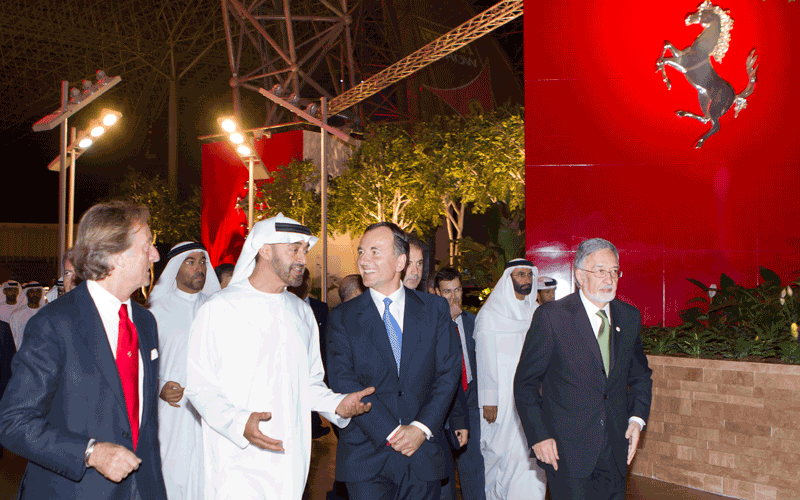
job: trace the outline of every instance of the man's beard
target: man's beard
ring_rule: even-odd
[[[593,294],[587,293],[589,292],[584,291],[586,297],[595,302],[604,304],[609,303],[614,300],[617,291],[605,292],[600,292]]]
[[[532,284],[519,284],[512,279],[513,287],[515,292],[521,295],[529,295],[532,290]]]
[[[189,281],[188,287],[198,292],[202,290],[204,287],[206,279],[206,275],[202,272],[197,272]],[[199,280],[199,285],[197,286],[194,285],[198,278],[203,278]]]
[[[290,287],[297,287],[301,285],[303,281],[303,273],[305,269],[305,266],[296,264],[290,264],[284,267],[284,263],[279,260],[277,256],[273,256],[271,260],[271,265],[275,274],[279,276],[286,285]],[[292,275],[292,268],[299,269],[299,273],[296,277]]]

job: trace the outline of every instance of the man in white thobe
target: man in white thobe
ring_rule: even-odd
[[[373,387],[347,395],[335,394],[323,383],[324,371],[320,357],[318,328],[311,307],[284,288],[301,284],[308,250],[317,240],[306,227],[280,214],[275,217],[259,222],[250,231],[228,287],[216,293],[201,307],[190,332],[186,395],[202,417],[206,500],[253,499],[300,500],[306,483],[310,462],[311,443],[310,412],[315,410],[340,428],[348,425],[350,418],[369,410],[371,405],[361,403],[361,398],[375,392]]]
[[[530,451],[516,410],[513,391],[514,378],[522,347],[536,307],[536,295],[531,293],[533,286],[537,281],[538,271],[531,261],[516,259],[508,263],[503,274],[477,315],[475,326],[476,354],[478,381],[478,402],[483,411],[481,422],[481,449],[485,464],[487,500],[545,499],[546,481],[545,475],[530,456]]]
[[[24,329],[31,317],[36,314],[45,303],[43,296],[43,288],[39,282],[32,281],[23,285],[22,290],[24,296],[22,300],[24,304],[14,310],[10,317],[9,322],[13,336],[16,349],[19,350],[23,340]]]
[[[150,310],[157,322],[160,352],[159,395],[159,437],[165,484],[169,500],[194,500],[203,499],[203,460],[202,431],[200,417],[190,402],[183,397],[186,383],[188,338],[191,325],[199,309],[211,294],[219,290],[220,286],[210,262],[208,254],[202,244],[193,242],[184,242],[172,247],[167,256],[167,263],[149,298]]]
[[[2,283],[2,291],[3,295],[2,302],[0,305],[0,321],[9,323],[11,314],[21,305],[25,303],[25,300],[21,299],[21,286],[19,282],[11,280]]]

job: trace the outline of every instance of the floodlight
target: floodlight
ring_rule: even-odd
[[[319,108],[317,104],[315,103],[311,103],[306,107],[305,112],[312,116],[316,114]]]
[[[236,132],[235,132],[230,135],[229,139],[235,144],[241,144],[244,142],[244,138],[240,133]]]
[[[110,126],[116,123],[117,119],[116,115],[112,113],[108,113],[103,117],[102,121],[103,125],[108,126]]]
[[[97,137],[103,134],[105,130],[105,128],[99,125],[92,128],[90,133],[92,137]]]
[[[88,137],[85,137],[79,142],[78,146],[83,149],[87,148],[92,145],[93,141]]]
[[[273,86],[271,90],[273,94],[279,97],[284,93],[284,88],[279,84],[277,84]]]
[[[97,86],[100,87],[105,85],[110,82],[110,80],[104,70],[101,69],[96,71]]]
[[[225,132],[234,132],[237,128],[235,123],[230,119],[224,119],[221,123],[221,126]]]
[[[240,155],[244,156],[248,156],[252,153],[249,147],[244,145],[240,145],[237,149],[237,151]]]
[[[293,104],[297,104],[300,100],[300,95],[296,93],[293,93],[286,99],[288,103]]]

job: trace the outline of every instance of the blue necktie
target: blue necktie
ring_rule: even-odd
[[[398,376],[400,371],[402,331],[397,321],[391,313],[389,307],[392,302],[390,298],[384,298],[385,308],[383,319],[388,334],[394,357],[396,361],[398,372]]]

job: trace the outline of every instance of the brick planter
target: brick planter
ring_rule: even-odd
[[[654,382],[652,410],[646,431],[632,467],[632,473],[727,496],[751,500],[783,499],[800,499],[800,366],[656,356],[648,356]]]

